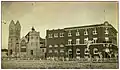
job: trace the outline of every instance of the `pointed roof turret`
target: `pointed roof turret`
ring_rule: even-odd
[[[17,19],[16,25],[17,27],[21,27],[20,23]]]
[[[15,24],[13,20],[12,19],[9,25],[9,29],[10,28],[14,29],[15,28]]]

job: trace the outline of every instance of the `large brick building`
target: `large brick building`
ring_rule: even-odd
[[[47,51],[46,51],[48,59],[50,57],[62,58],[60,57],[78,58],[76,59],[85,58],[89,58],[91,56],[94,58],[99,58],[101,57],[106,58],[115,57],[115,52],[119,50],[116,49],[118,49],[117,44],[117,32],[115,28],[110,24],[106,21],[102,24],[90,25],[86,26],[72,27],[71,27],[60,29],[47,30],[46,35],[47,35],[46,38],[47,48],[46,46]],[[87,43],[90,42],[92,43]]]

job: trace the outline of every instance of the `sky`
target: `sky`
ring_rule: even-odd
[[[8,31],[9,25],[11,20],[14,20],[16,24],[17,19],[18,20],[19,20],[21,27],[21,38],[26,35],[29,31],[31,31],[32,26],[34,27],[36,31],[40,32],[40,37],[45,38],[46,34],[46,30],[51,29],[56,29],[60,28],[71,27],[87,25],[100,24],[104,23],[104,21],[107,21],[116,28],[117,31],[118,29],[118,2],[2,2],[1,6],[1,10],[2,14],[1,13],[2,18],[2,22],[4,22],[7,24],[2,23],[2,48],[8,48],[8,44],[9,30]],[[105,9],[105,13],[104,11]]]

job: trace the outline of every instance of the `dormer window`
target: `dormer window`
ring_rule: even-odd
[[[108,34],[108,28],[105,28],[105,34]]]
[[[56,33],[55,32],[54,37],[58,37],[58,33]]]
[[[93,35],[96,35],[97,34],[96,27],[93,32]]]
[[[78,30],[77,29],[76,36],[80,36],[80,34]]]
[[[84,35],[88,35],[87,29],[85,29],[84,34]]]
[[[68,37],[71,37],[72,35],[70,30],[68,33]]]

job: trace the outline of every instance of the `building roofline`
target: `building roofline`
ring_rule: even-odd
[[[63,29],[68,29],[81,28],[92,27],[101,26],[105,26],[105,23],[108,23],[108,26],[111,26],[117,34],[119,32],[110,24],[106,21],[104,23],[91,25],[86,25],[74,27],[67,27]]]

